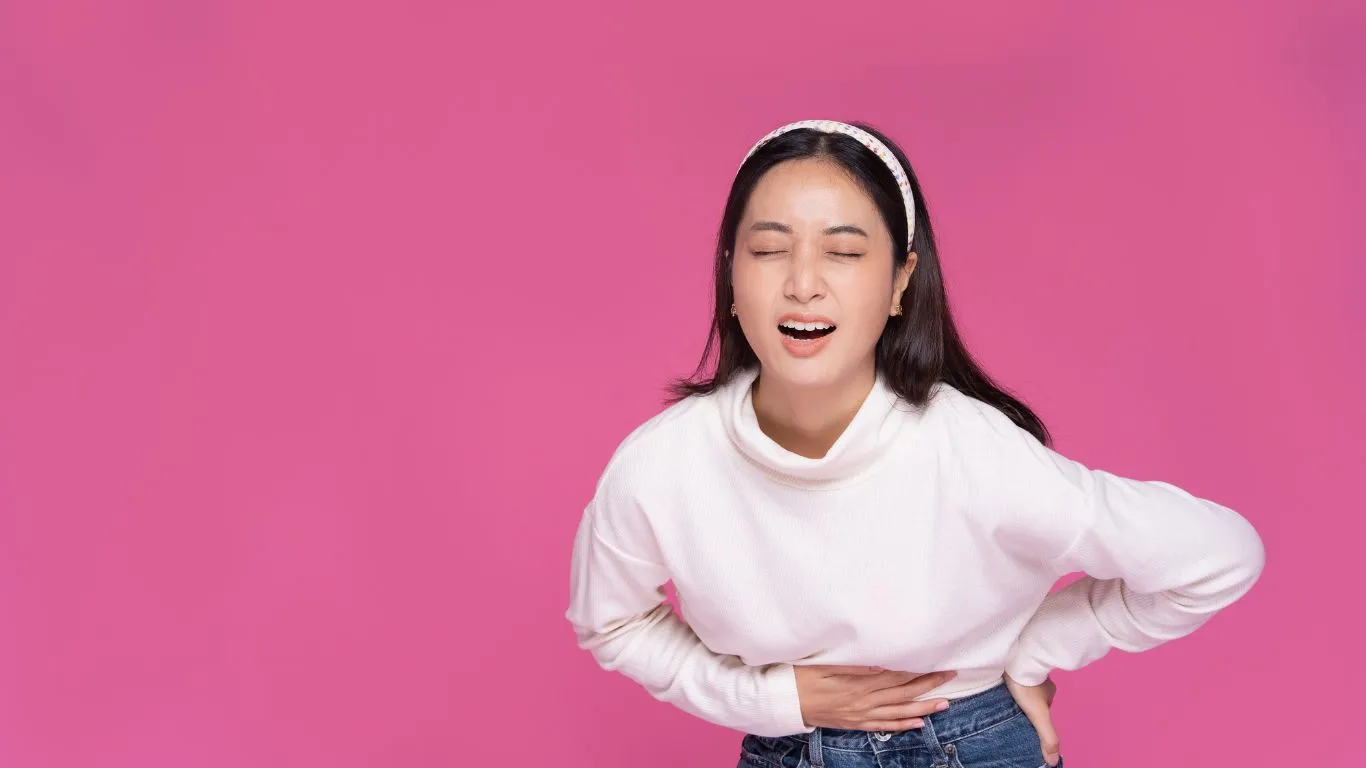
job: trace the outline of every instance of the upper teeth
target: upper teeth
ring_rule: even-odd
[[[785,321],[780,324],[781,326],[803,331],[808,331],[823,330],[833,328],[833,324],[821,322],[804,323],[791,321]]]

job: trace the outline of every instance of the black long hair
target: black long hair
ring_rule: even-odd
[[[927,206],[914,171],[901,148],[871,125],[850,123],[877,137],[890,149],[907,174],[914,197],[915,229],[912,245],[918,260],[902,299],[903,315],[891,317],[876,346],[876,364],[892,391],[916,407],[924,407],[935,383],[941,380],[999,410],[1047,446],[1052,437],[1039,417],[1021,400],[993,381],[964,347],[951,314]],[[710,331],[701,359],[692,375],[670,382],[668,404],[692,395],[708,394],[729,381],[736,373],[758,365],[758,360],[729,309],[734,299],[730,261],[741,216],[756,184],[767,171],[781,162],[802,158],[831,159],[852,174],[873,200],[892,236],[894,269],[902,267],[908,255],[899,244],[906,243],[907,225],[902,198],[892,173],[877,156],[852,137],[802,127],[773,138],[746,160],[736,175],[727,200],[717,238],[714,265],[714,310]],[[705,372],[713,355],[716,367],[709,375]]]

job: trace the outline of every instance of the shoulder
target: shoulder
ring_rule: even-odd
[[[974,397],[945,382],[939,382],[927,407],[925,423],[931,425],[941,464],[978,492],[984,492],[987,487],[1004,487],[1017,491],[1026,478],[1036,479],[1066,460],[1040,441],[1035,435],[1012,420],[1004,411],[992,404]]]
[[[942,381],[936,383],[926,404],[924,421],[939,429],[950,444],[983,448],[995,443],[1034,439],[1031,434],[1017,425],[1002,411],[989,403],[971,396],[949,383]]]
[[[659,506],[652,499],[669,498],[668,488],[679,481],[679,467],[697,455],[694,447],[715,442],[708,439],[709,416],[714,407],[713,395],[693,395],[666,407],[631,430],[619,443],[608,460],[597,482],[587,511],[600,535],[623,551],[635,552],[641,559],[650,559],[649,553]]]
[[[666,407],[632,429],[616,446],[606,464],[597,485],[597,493],[619,493],[628,492],[666,474],[672,468],[676,468],[690,445],[697,443],[702,432],[709,427],[715,406],[716,392],[708,395],[691,395]]]
[[[1085,518],[1089,468],[1054,451],[997,407],[945,384],[941,404],[942,446],[946,446],[941,461],[955,487],[961,488],[968,512],[979,524],[991,529],[993,538],[1005,549],[1033,561],[1053,559],[1069,545]]]

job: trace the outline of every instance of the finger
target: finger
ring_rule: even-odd
[[[956,677],[956,671],[945,671],[920,675],[890,686],[884,686],[878,685],[873,687],[875,703],[882,704],[912,700],[924,695],[938,688]]]
[[[858,723],[856,730],[892,732],[918,729],[924,727],[924,720],[919,718],[888,720],[871,720]]]
[[[837,674],[843,674],[857,676],[874,676],[884,674],[889,671],[884,668],[877,666],[850,665],[846,666],[835,667]]]
[[[925,677],[921,673],[897,671],[885,671],[880,674],[863,678],[866,690],[873,691],[897,688],[917,679]]]
[[[868,709],[865,717],[881,720],[895,720],[921,718],[949,709],[951,705],[950,701],[946,699],[931,699],[922,701],[875,706]]]
[[[1059,739],[1050,722],[1046,730],[1040,732],[1041,747],[1044,754],[1045,759],[1049,766],[1057,766],[1060,758],[1060,750]]]
[[[804,669],[811,670],[823,676],[865,676],[881,674],[887,670],[876,666],[854,665],[804,665]]]
[[[1030,697],[1027,701],[1019,704],[1038,734],[1045,759],[1049,766],[1057,766],[1060,752],[1059,741],[1056,731],[1051,721],[1051,713],[1046,704],[1041,699]]]

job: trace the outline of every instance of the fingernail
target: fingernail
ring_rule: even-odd
[[[938,711],[944,711],[950,707],[950,703],[947,701],[941,701],[936,705],[935,710]]]

